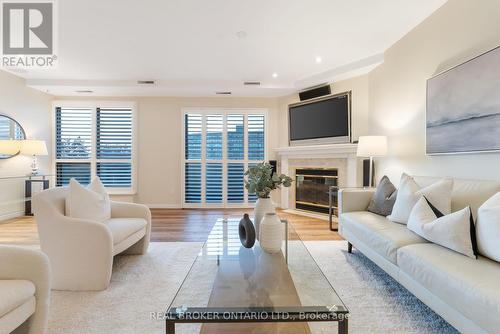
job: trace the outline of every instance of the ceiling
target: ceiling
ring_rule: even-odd
[[[445,0],[255,0],[251,1],[209,0],[151,0],[147,1],[127,0],[104,1],[100,0],[58,0],[58,65],[56,69],[32,71],[11,71],[27,80],[27,85],[55,95],[140,96],[215,96],[215,91],[231,91],[233,96],[282,96],[310,86],[366,72],[383,62],[383,52],[447,1]],[[156,80],[154,85],[138,85],[136,80]],[[244,86],[243,81],[260,81],[260,86]],[[78,90],[93,90],[93,93],[74,93]]]

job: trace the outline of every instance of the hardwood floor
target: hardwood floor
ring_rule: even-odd
[[[179,241],[205,241],[217,218],[241,217],[246,212],[251,213],[252,209],[151,209],[153,218],[151,240],[156,241],[170,242]],[[0,223],[0,244],[35,245],[39,243],[36,224],[32,217],[21,217],[6,222]],[[282,219],[288,219],[302,240],[341,240],[339,233],[330,231],[328,222],[324,220],[291,214],[280,211],[279,214]]]

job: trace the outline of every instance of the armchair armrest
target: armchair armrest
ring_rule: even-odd
[[[111,214],[112,218],[144,218],[149,224],[151,221],[151,213],[149,209],[146,205],[134,203],[111,201]]]
[[[151,211],[146,205],[134,203],[111,201],[111,218],[140,218],[145,219],[147,223],[146,228],[146,233],[144,237],[137,243],[125,251],[124,254],[146,254],[149,245],[151,234]]]
[[[46,328],[50,301],[50,264],[47,256],[39,251],[18,247],[0,245],[0,280],[5,279],[10,280],[14,279],[29,280],[35,285],[36,291],[35,290],[36,306],[35,313],[30,318],[29,329],[29,333],[44,333]]]
[[[373,188],[363,189],[365,188],[344,188],[339,190],[338,200],[339,208],[339,216],[343,213],[357,211],[365,211],[369,204],[375,189]]]
[[[51,265],[55,274],[52,282],[54,290],[104,290],[107,286],[111,275],[113,259],[113,240],[111,232],[103,223],[67,217],[59,213],[55,213],[50,217],[40,216],[36,217],[39,229],[41,248],[50,258]]]

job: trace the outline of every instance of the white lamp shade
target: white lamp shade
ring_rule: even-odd
[[[15,154],[19,153],[20,150],[21,142],[17,140],[0,140],[0,154],[14,155]]]
[[[357,157],[381,157],[387,155],[387,136],[360,136],[357,149]]]
[[[25,140],[23,142],[22,140],[21,150],[21,154],[26,155],[31,155],[44,156],[48,155],[47,147],[44,140]]]

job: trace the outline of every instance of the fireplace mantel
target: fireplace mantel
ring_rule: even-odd
[[[311,167],[315,167],[315,160],[320,159],[324,162],[324,159],[345,159],[347,168],[345,181],[344,184],[348,187],[356,187],[360,185],[361,179],[361,166],[356,155],[357,148],[357,144],[349,144],[314,145],[316,146],[298,146],[278,148],[274,150],[277,154],[279,158],[281,173],[290,174],[290,160],[301,159],[306,159],[311,161]],[[290,208],[289,197],[289,192],[288,188],[282,188],[281,195],[281,208],[286,209]]]
[[[347,158],[352,155],[356,156],[357,144],[349,144],[335,144],[325,145],[303,146],[295,146],[283,147],[275,149],[275,152],[281,157],[289,157],[287,158],[295,157],[299,158],[310,157],[310,156],[318,158],[332,157],[333,158]]]

